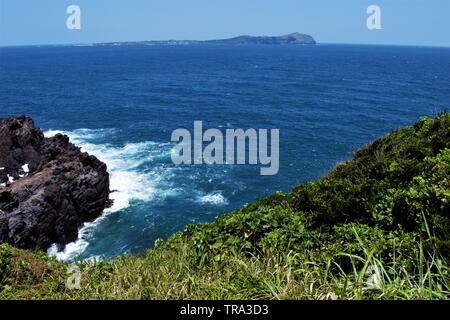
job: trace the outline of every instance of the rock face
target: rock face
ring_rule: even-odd
[[[20,248],[38,250],[46,250],[51,244],[57,243],[61,249],[65,244],[76,240],[79,229],[84,222],[93,220],[99,216],[105,208],[111,204],[109,198],[109,178],[106,165],[93,156],[81,152],[79,148],[70,143],[67,136],[59,134],[51,138],[45,138],[41,130],[35,127],[32,118],[22,116],[14,118],[0,119],[0,242],[6,242]]]

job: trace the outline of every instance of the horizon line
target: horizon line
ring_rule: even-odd
[[[99,42],[59,43],[31,44],[8,44],[4,45],[0,44],[0,48],[25,47],[39,47],[76,46],[85,46],[102,44],[125,43],[130,42],[135,43],[136,46],[141,45],[140,43],[155,41],[197,41],[201,42],[206,41],[212,41],[210,40],[178,40],[171,39],[167,40],[123,40],[117,41]],[[317,42],[317,40],[315,45],[351,45],[370,46],[386,46],[409,47],[439,48],[450,48],[450,45],[446,45],[408,44],[375,43],[363,43],[341,42]],[[161,44],[156,46],[188,46],[191,44],[177,45],[169,45]],[[314,45],[308,44],[303,45],[301,44],[295,44],[286,46],[290,46],[315,46]],[[261,46],[269,46],[272,44],[261,44]],[[215,44],[211,44],[205,43],[202,45],[217,45]],[[276,43],[274,46],[278,46]],[[231,46],[234,44],[230,44]]]
[[[141,45],[146,42],[181,41],[200,42],[196,45],[200,44],[209,45],[208,41],[227,40],[245,36],[255,37],[253,38],[262,37],[281,37],[297,33],[308,36],[314,39],[315,44],[304,44],[305,45],[355,45],[378,46],[390,46],[413,47],[445,48],[450,48],[450,44],[448,45],[412,44],[379,43],[367,43],[345,42],[320,42],[313,36],[309,34],[300,32],[292,32],[284,35],[278,36],[258,35],[260,36],[245,35],[231,36],[227,38],[199,40],[179,39],[145,40],[129,40],[107,41],[83,42],[52,43],[30,44],[0,44],[0,48],[13,47],[29,47],[74,46],[105,45],[119,43],[133,43],[135,45]],[[173,46],[177,44],[155,44],[160,46],[169,45]],[[181,45],[192,45],[190,44],[178,44]],[[302,46],[303,44],[293,44]],[[271,45],[269,44],[261,44],[264,45]]]

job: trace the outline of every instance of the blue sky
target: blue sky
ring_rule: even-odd
[[[260,0],[70,0],[41,0],[37,1],[21,0],[0,0],[0,45],[16,45],[82,43],[135,40],[184,39],[213,39],[229,37],[243,34],[258,35],[280,35],[296,31],[310,34],[323,43],[346,43],[450,46],[450,0]],[[382,12],[382,30],[369,31],[366,26],[366,8],[372,4],[380,5]],[[66,8],[72,4],[79,5],[82,13],[81,30],[67,30],[66,25]]]

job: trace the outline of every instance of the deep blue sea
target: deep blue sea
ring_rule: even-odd
[[[76,46],[16,47],[0,48],[0,116],[27,114],[49,135],[63,131],[78,145],[107,163],[111,176],[112,197],[116,202],[103,216],[80,231],[80,239],[57,255],[62,259],[99,257],[108,258],[120,254],[139,253],[153,245],[155,239],[166,237],[190,223],[213,220],[216,216],[278,190],[288,191],[296,184],[319,177],[338,162],[350,158],[355,149],[391,130],[411,123],[423,115],[434,115],[450,106],[450,48],[334,45],[302,46],[193,46]],[[256,128],[280,128],[280,172],[274,176],[260,176],[258,166],[223,166],[193,165],[175,166],[170,159],[172,130],[182,127],[192,130],[194,120],[202,120],[205,128]]]

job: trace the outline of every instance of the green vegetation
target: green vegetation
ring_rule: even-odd
[[[165,241],[157,241],[154,248],[139,256],[121,257],[105,262],[78,262],[81,272],[81,290],[66,289],[67,264],[58,262],[42,253],[32,253],[0,244],[0,298],[82,299],[449,299],[450,293],[450,113],[444,113],[433,119],[425,117],[412,126],[398,130],[364,147],[356,153],[353,160],[339,164],[325,176],[316,181],[299,185],[290,194],[278,193],[216,219],[213,223],[190,225]]]

